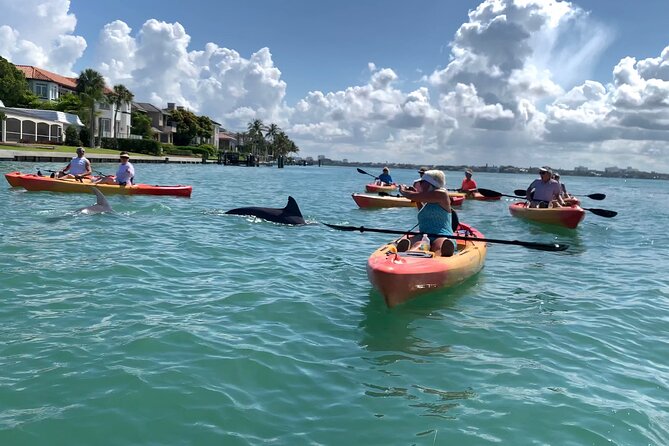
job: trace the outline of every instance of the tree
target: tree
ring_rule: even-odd
[[[89,68],[81,72],[77,80],[77,85],[76,90],[79,94],[83,105],[89,112],[89,135],[90,133],[89,147],[93,147],[95,140],[95,106],[96,102],[102,102],[105,98],[104,94],[105,82],[103,76],[98,72]]]
[[[198,117],[193,113],[187,110],[176,109],[171,111],[171,119],[176,125],[177,130],[174,136],[174,141],[175,145],[188,146],[197,135],[200,128],[198,122]]]
[[[83,106],[80,98],[78,95],[70,93],[65,93],[59,97],[55,104],[54,109],[60,111],[68,113],[77,114],[81,114]]]
[[[265,141],[263,133],[265,130],[265,126],[261,120],[257,119],[252,122],[248,124],[248,131],[251,141],[253,147],[252,152],[255,154],[257,154],[259,150],[263,148],[265,144]]]
[[[213,137],[212,136],[214,128],[213,123],[209,117],[205,116],[199,116],[197,119],[198,128],[197,135],[201,138],[209,139]],[[217,141],[216,144],[217,146]]]
[[[65,130],[65,144],[71,146],[78,146],[80,145],[79,134],[77,131],[76,127],[72,125],[69,125]]]
[[[116,138],[117,132],[117,119],[119,110],[121,106],[125,103],[130,103],[134,98],[134,94],[123,85],[119,84],[113,87],[113,92],[107,94],[108,101],[114,105],[113,130],[113,137]]]
[[[269,141],[269,147],[272,148],[272,155],[276,154],[275,153],[274,148],[274,142],[277,135],[282,130],[275,124],[273,123],[268,126],[265,134],[265,138]]]
[[[151,138],[153,135],[151,118],[147,114],[139,112],[132,112],[131,117],[131,122],[132,134],[140,135],[147,139]]]
[[[37,102],[37,97],[29,90],[28,83],[22,71],[18,70],[14,65],[2,57],[0,57],[0,99],[6,107],[30,107]]]

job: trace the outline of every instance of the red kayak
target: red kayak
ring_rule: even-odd
[[[373,183],[371,183],[366,185],[366,192],[374,193],[383,192],[388,193],[395,192],[397,189],[397,185],[394,184],[390,185],[381,185]]]
[[[478,192],[473,192],[475,193],[467,193],[467,199],[471,199],[481,201],[496,201],[501,199],[501,196],[495,196],[491,197],[489,196],[485,196]]]
[[[561,226],[573,229],[577,227],[580,222],[585,218],[585,210],[576,205],[562,207],[546,208],[528,208],[526,202],[516,202],[509,206],[510,212],[513,216],[539,223],[555,225]]]
[[[5,174],[6,179],[12,187],[22,187],[29,191],[43,191],[73,193],[93,193],[92,187],[94,187],[101,191],[104,195],[114,194],[129,195],[166,195],[186,197],[190,197],[192,192],[192,186],[179,185],[175,186],[166,186],[142,184],[138,184],[130,186],[122,186],[115,184],[97,184],[89,179],[84,179],[80,181],[73,179],[59,179],[31,174],[23,174],[17,171]]]
[[[368,279],[383,297],[388,307],[393,307],[419,295],[428,292],[454,286],[479,272],[483,266],[487,251],[487,243],[483,241],[468,241],[458,240],[458,251],[451,257],[435,257],[433,252],[413,251],[398,253],[393,242],[384,245],[371,254],[367,263],[367,271]],[[481,233],[468,225],[460,224],[455,235],[472,236],[478,238],[484,238]]]

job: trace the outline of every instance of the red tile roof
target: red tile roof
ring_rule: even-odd
[[[16,65],[16,68],[23,72],[27,80],[33,79],[53,82],[68,89],[76,90],[77,84],[77,77],[66,77],[37,67],[26,65]],[[114,91],[105,86],[104,91],[107,94]]]

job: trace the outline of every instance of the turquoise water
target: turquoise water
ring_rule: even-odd
[[[0,445],[130,445],[362,444],[479,445],[485,444],[624,445],[669,445],[669,371],[667,331],[669,324],[668,244],[669,182],[571,177],[563,178],[572,193],[607,193],[606,201],[583,200],[583,206],[617,210],[620,215],[610,220],[589,213],[577,230],[554,230],[510,217],[507,202],[464,202],[459,217],[491,238],[568,243],[571,249],[560,253],[533,251],[514,246],[490,245],[484,270],[456,289],[436,292],[389,311],[366,279],[365,260],[388,237],[381,234],[334,232],[317,221],[408,230],[416,221],[412,209],[359,210],[349,195],[362,189],[367,178],[351,168],[329,167],[250,168],[194,165],[137,165],[138,180],[153,184],[193,184],[193,198],[110,196],[116,214],[84,215],[72,212],[95,201],[92,195],[32,193],[0,186]],[[292,228],[223,213],[230,208],[250,205],[283,207],[289,194],[295,197],[310,225]],[[530,175],[476,174],[480,186],[506,193],[529,185]],[[36,164],[4,162],[1,171],[34,171]],[[394,180],[409,183],[417,173],[393,169]],[[449,187],[461,181],[461,173],[446,173]],[[42,169],[61,166],[44,163]]]

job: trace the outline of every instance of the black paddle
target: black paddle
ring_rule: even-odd
[[[601,193],[593,193],[595,194],[586,195],[584,196],[591,199],[601,201],[599,200],[604,200],[606,197],[606,195]],[[525,196],[526,195],[526,191],[521,189],[516,189],[515,191],[514,189],[514,194]]]
[[[505,240],[473,237],[469,236],[459,236],[455,235],[449,236],[428,233],[427,235],[431,237],[442,237],[450,239],[470,241],[477,241],[521,246],[530,249],[545,251],[563,251],[568,249],[569,245],[556,243],[550,244],[544,243],[517,241],[519,240]],[[421,232],[402,231],[385,229],[359,227],[335,225],[331,224],[323,223],[327,226],[334,229],[344,231],[349,231],[372,232],[388,234],[413,235],[421,235]]]
[[[482,188],[478,188],[478,192],[485,197],[492,198],[498,198],[504,196],[504,197],[517,198],[525,198],[525,191],[521,191],[523,192],[522,196],[514,195],[503,194],[499,192],[492,190]]]
[[[365,174],[371,176],[376,179],[378,180],[378,177],[371,174],[365,171],[360,168],[357,168],[357,171],[362,174]]]

